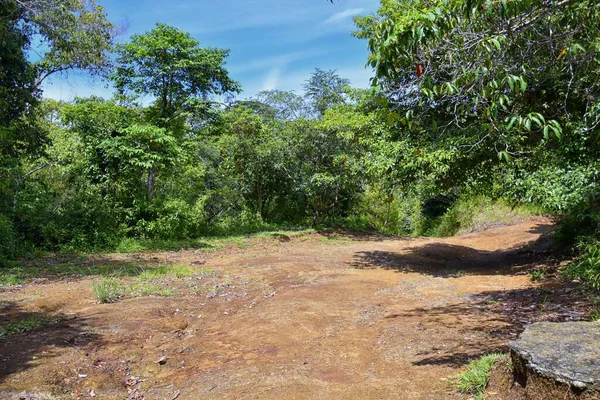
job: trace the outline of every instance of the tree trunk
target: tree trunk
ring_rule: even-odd
[[[148,195],[149,199],[152,199],[154,191],[155,180],[155,176],[154,171],[151,167],[148,171],[147,186]]]

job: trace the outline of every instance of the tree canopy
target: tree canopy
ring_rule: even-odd
[[[504,1],[474,0],[382,0],[377,14],[355,17],[356,37],[364,40],[371,53],[365,63],[373,70],[372,88],[355,88],[335,70],[315,69],[298,91],[266,90],[247,97],[226,69],[229,50],[205,47],[193,35],[162,23],[113,47],[115,29],[96,1],[7,0],[0,3],[0,56],[4,64],[0,76],[0,219],[0,261],[23,254],[29,248],[116,249],[123,240],[181,240],[208,235],[249,232],[285,226],[341,226],[399,234],[450,235],[478,219],[473,214],[486,207],[497,207],[504,214],[533,209],[561,216],[561,236],[589,244],[598,240],[600,215],[599,196],[600,56],[600,5],[590,0],[526,0]],[[40,99],[40,83],[48,76],[71,69],[82,69],[108,75],[118,92],[112,100],[93,96],[65,103]],[[41,38],[45,51],[33,57],[32,46]]]
[[[208,100],[211,96],[240,92],[240,85],[230,78],[224,65],[229,51],[213,48],[203,49],[199,42],[189,34],[167,25],[157,24],[155,28],[147,33],[133,36],[129,43],[116,45],[117,56],[115,70],[111,76],[118,91],[123,95],[131,94],[137,97],[145,95],[154,97],[157,117],[164,122],[191,105],[195,104],[194,100]]]

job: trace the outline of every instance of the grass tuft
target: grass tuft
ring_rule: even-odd
[[[170,297],[174,296],[174,292],[172,288],[162,288],[151,284],[145,283],[138,283],[131,286],[127,288],[127,294],[135,297],[146,296],[153,296]]]
[[[542,269],[537,269],[533,271],[529,274],[529,276],[531,281],[536,282],[534,281],[539,281],[544,278],[545,274],[545,271]]]
[[[92,289],[97,299],[102,303],[113,303],[117,301],[123,294],[123,289],[117,280],[113,278],[105,278],[104,280],[98,281],[93,282]]]
[[[194,274],[194,270],[190,267],[182,264],[166,265],[163,264],[155,268],[145,270],[138,275],[139,280],[144,281],[150,281],[168,276],[172,276],[176,278],[183,278],[191,276]]]
[[[477,399],[483,399],[487,385],[489,380],[489,376],[496,362],[501,359],[504,355],[499,353],[494,353],[482,357],[470,363],[467,367],[465,371],[450,378],[460,393],[468,393],[472,395]]]

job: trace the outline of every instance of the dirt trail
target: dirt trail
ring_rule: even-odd
[[[390,240],[385,238],[311,235],[278,239],[250,239],[242,246],[211,252],[192,250],[125,257],[116,255],[93,260],[181,263],[194,266],[200,274],[170,282],[175,297],[137,297],[110,304],[98,305],[91,291],[91,279],[67,280],[34,284],[0,294],[0,317],[4,320],[17,320],[41,313],[66,317],[61,323],[0,339],[0,398],[18,398],[24,391],[41,398],[157,399],[431,399],[458,398],[445,379],[478,355],[503,349],[525,323],[539,319],[571,319],[580,315],[567,287],[551,291],[531,281],[527,271],[546,262],[546,240],[539,238],[553,229],[549,220],[537,219],[511,226],[447,239]],[[164,365],[157,362],[163,356],[168,357]]]

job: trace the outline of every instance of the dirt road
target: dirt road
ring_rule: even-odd
[[[318,235],[247,240],[241,245],[214,251],[187,250],[178,252],[95,257],[87,263],[185,264],[194,268],[194,275],[162,282],[174,292],[172,297],[133,296],[112,304],[98,304],[91,290],[92,278],[51,280],[0,293],[0,325],[38,315],[60,316],[59,321],[37,329],[0,338],[0,398],[18,398],[28,392],[33,398],[172,399],[440,399],[458,398],[446,379],[475,357],[504,348],[525,323],[535,320],[578,318],[578,306],[567,288],[548,289],[549,283],[532,283],[528,271],[546,263],[547,240],[539,238],[553,228],[548,220],[537,219],[515,225],[447,239],[389,239],[376,236]]]

